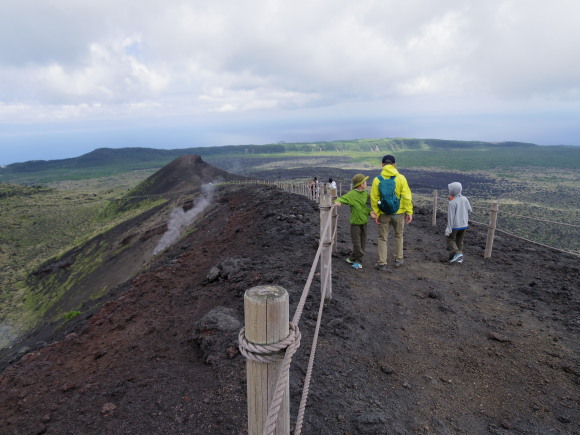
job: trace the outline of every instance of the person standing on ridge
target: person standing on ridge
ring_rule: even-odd
[[[378,238],[377,242],[378,254],[378,260],[375,267],[379,270],[387,271],[387,261],[388,247],[387,240],[391,225],[394,229],[394,267],[400,267],[403,263],[403,236],[405,224],[411,224],[413,217],[413,213],[412,194],[407,181],[404,175],[400,174],[396,168],[396,162],[394,156],[390,155],[385,155],[382,160],[382,170],[380,176],[375,177],[372,184],[370,197],[371,199],[371,206],[375,214],[375,221],[378,225]],[[381,196],[379,188],[381,178],[386,179],[394,178],[395,183],[394,191],[395,195],[400,201],[400,205],[397,211],[392,214],[386,214],[379,208],[379,201],[381,201]]]
[[[463,249],[465,232],[468,227],[469,214],[472,210],[469,200],[461,194],[462,190],[462,185],[458,182],[453,182],[448,185],[449,193],[448,218],[445,234],[447,238],[448,247],[452,252],[450,256],[450,263],[456,262],[463,263]]]
[[[316,176],[310,181],[309,186],[309,187],[311,191],[311,195],[313,200],[317,200],[318,198],[318,194],[319,186],[318,179]]]

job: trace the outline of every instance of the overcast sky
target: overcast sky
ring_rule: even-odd
[[[291,0],[0,0],[0,164],[30,160],[75,157],[100,147],[139,146],[165,148],[390,137],[407,137],[494,141],[521,141],[547,145],[557,144],[580,145],[580,0]]]

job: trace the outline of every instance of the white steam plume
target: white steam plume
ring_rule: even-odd
[[[154,255],[163,250],[178,240],[183,230],[192,223],[199,214],[204,211],[211,202],[215,188],[213,184],[202,185],[202,196],[196,199],[194,206],[191,210],[185,211],[180,206],[173,209],[170,215],[167,231],[163,235],[159,241],[153,252]]]

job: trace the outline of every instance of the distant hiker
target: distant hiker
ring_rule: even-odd
[[[387,240],[391,225],[394,229],[394,266],[399,268],[403,263],[403,236],[405,225],[412,223],[413,213],[412,194],[407,181],[404,175],[400,174],[396,168],[395,158],[391,155],[385,155],[382,160],[382,170],[380,175],[374,178],[370,192],[371,205],[376,217],[374,219],[378,226],[378,238],[377,242],[378,254],[378,261],[375,268],[383,271],[387,271],[387,257],[388,247]],[[394,196],[398,199],[399,205],[398,209],[387,214],[381,208],[380,202],[385,198],[381,196],[380,183],[391,183],[394,179]]]
[[[337,187],[336,182],[332,179],[334,178],[329,178],[327,186],[328,189],[337,189]]]
[[[472,210],[469,200],[464,196],[462,196],[462,185],[458,182],[453,182],[448,185],[449,194],[448,217],[447,226],[445,232],[447,239],[448,248],[452,251],[450,255],[450,263],[456,262],[461,264],[464,258],[463,254],[464,238],[468,224],[469,214]]]
[[[316,186],[318,185],[318,181],[317,177],[314,177],[309,183],[310,188],[313,192],[315,187]]]
[[[349,205],[351,213],[350,219],[351,229],[351,236],[353,248],[351,257],[347,257],[346,261],[352,264],[353,269],[362,269],[362,262],[366,247],[368,217],[370,213],[374,217],[374,213],[369,206],[369,195],[366,181],[369,177],[362,174],[357,174],[352,178],[353,189],[349,191],[344,195],[336,199],[335,204],[338,206],[345,204]]]
[[[318,191],[318,181],[317,177],[314,177],[312,181],[310,181],[309,185],[311,192],[312,199],[317,199]]]

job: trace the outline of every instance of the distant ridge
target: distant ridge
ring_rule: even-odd
[[[329,153],[329,157],[346,156],[351,159],[355,156],[360,157],[360,153],[378,153],[421,152],[421,165],[437,166],[437,160],[449,152],[464,151],[471,153],[468,158],[475,156],[475,161],[482,161],[476,153],[485,153],[487,162],[492,155],[502,160],[502,154],[508,155],[508,166],[522,161],[521,155],[527,156],[523,165],[543,166],[555,155],[559,165],[564,162],[563,168],[573,166],[580,147],[560,145],[544,146],[520,142],[494,142],[401,138],[380,138],[378,139],[363,139],[341,140],[330,142],[283,143],[260,145],[234,145],[177,149],[168,150],[138,147],[117,148],[100,148],[75,158],[48,161],[36,160],[20,163],[14,163],[0,168],[0,182],[13,182],[23,184],[39,184],[56,181],[98,178],[140,170],[157,170],[182,155],[198,155],[215,165],[232,172],[232,164],[238,159],[275,158],[283,158],[299,156],[304,157]],[[425,152],[431,152],[437,156],[434,162],[425,161]]]
[[[227,154],[246,154],[250,153],[273,154],[294,151],[302,152],[323,151],[333,151],[339,149],[356,151],[361,150],[368,150],[369,146],[377,146],[385,150],[402,149],[444,148],[515,147],[535,147],[540,146],[532,143],[514,142],[492,142],[433,139],[391,138],[365,139],[342,140],[327,142],[284,143],[257,145],[250,144],[242,145],[231,145],[208,147],[195,147],[179,149],[161,149],[138,147],[112,148],[99,148],[78,157],[72,158],[52,160],[32,160],[25,162],[6,165],[4,171],[9,173],[24,172],[31,172],[55,169],[72,169],[91,168],[103,166],[129,164],[141,164],[151,162],[157,163],[161,160],[167,162],[179,156],[187,154],[205,156],[221,156]]]
[[[174,160],[146,179],[137,186],[128,194],[129,196],[140,195],[160,195],[200,189],[203,184],[225,181],[239,180],[241,177],[230,174],[205,162],[199,155],[183,155]]]
[[[103,212],[103,216],[111,216],[138,207],[143,203],[161,198],[170,199],[185,192],[199,192],[204,184],[233,181],[243,179],[242,177],[228,173],[207,163],[198,155],[184,155],[175,159],[144,180],[118,201],[111,202]]]

